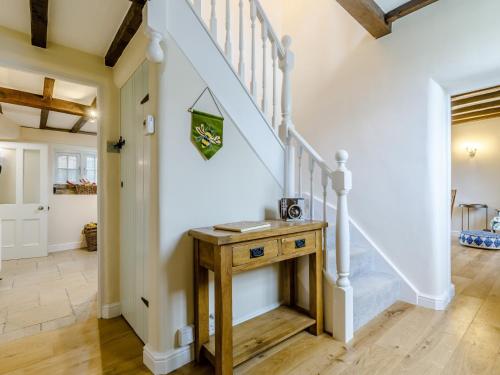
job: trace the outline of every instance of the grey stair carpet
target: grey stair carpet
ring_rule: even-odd
[[[353,304],[354,312],[354,330],[357,330],[370,321],[395,302],[397,301],[400,290],[400,283],[398,278],[388,273],[379,272],[374,269],[374,257],[373,250],[365,246],[355,245],[351,245],[350,270],[350,280],[353,288],[354,298]],[[335,252],[332,248],[327,254],[328,268],[331,272],[336,273],[336,263]]]

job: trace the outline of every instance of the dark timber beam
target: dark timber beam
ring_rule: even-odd
[[[500,109],[500,100],[494,100],[496,101],[492,101],[478,104],[465,106],[460,108],[453,108],[452,110],[452,114],[455,115],[459,114],[472,112],[491,108],[496,108]]]
[[[42,100],[47,103],[48,103],[52,100],[55,80],[50,78],[45,77],[44,81],[43,96]],[[40,123],[40,129],[42,129],[46,127],[49,113],[49,110],[45,108],[41,110]]]
[[[78,120],[73,126],[70,130],[71,133],[76,133],[80,132],[81,129],[90,119],[91,118],[87,116],[83,116],[78,119]],[[93,103],[92,101],[91,108],[93,108],[95,111],[96,105],[96,98],[94,98]]]
[[[401,18],[419,10],[424,7],[438,1],[439,0],[411,0],[404,4],[387,13],[385,18],[388,23],[391,23]]]
[[[398,19],[414,12],[439,0],[411,0],[386,14],[384,12],[377,4],[374,0],[337,0],[338,3],[372,35],[377,39],[391,33],[392,29],[392,23]]]
[[[484,110],[452,116],[452,118],[453,122],[462,120],[471,119],[478,119],[493,115],[500,115],[500,108],[492,108],[490,109]]]
[[[456,125],[470,122],[479,121],[495,118],[500,118],[500,111],[496,114],[487,115],[480,117],[468,118],[460,120],[453,120],[451,124]]]
[[[337,0],[338,3],[372,35],[377,39],[391,33],[391,24],[386,22],[383,10],[376,4],[374,0]]]
[[[58,128],[47,127],[42,130],[53,131],[69,133],[71,131],[70,129]],[[91,132],[80,131],[79,134],[97,136],[97,133]],[[23,128],[32,129],[34,128],[22,126]]]
[[[105,65],[112,68],[116,63],[131,40],[139,28],[142,22],[142,10],[147,0],[131,0],[132,3],[108,51],[105,57]]]
[[[452,105],[453,107],[482,101],[488,100],[495,99],[500,97],[500,86],[499,88],[492,92],[472,96],[464,98],[461,98],[461,96],[452,98]],[[486,90],[481,90],[484,91]]]
[[[47,42],[48,13],[48,0],[30,0],[31,26],[31,39],[32,45],[37,47],[46,48]]]
[[[53,98],[49,101],[44,100],[42,95],[1,87],[0,88],[0,102],[35,108],[75,115],[81,117],[89,115],[92,108],[91,106],[84,105],[77,103]]]

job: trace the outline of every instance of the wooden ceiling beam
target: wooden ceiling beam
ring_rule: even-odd
[[[71,130],[72,129],[55,128],[51,127],[47,127],[41,130],[54,131],[69,133]],[[81,131],[77,134],[81,134],[88,135],[97,136],[97,133],[91,132]],[[36,129],[34,128],[25,126],[21,126],[24,128],[31,129]]]
[[[338,3],[372,35],[377,38],[387,35],[391,33],[391,24],[386,22],[383,10],[378,6],[374,0],[337,0]]]
[[[48,15],[48,0],[30,0],[31,26],[31,39],[32,45],[37,47],[46,48],[47,42]]]
[[[492,108],[490,109],[489,109],[462,114],[452,116],[452,121],[457,121],[469,119],[476,119],[491,115],[495,115],[499,114],[500,116],[500,108]]]
[[[422,8],[427,6],[439,0],[411,0],[394,9],[386,14],[385,17],[386,22],[390,24],[402,17],[406,16],[421,9]]]
[[[53,98],[53,93],[55,81],[54,79],[45,77],[44,81],[43,96],[42,100],[47,103],[48,102],[50,102]],[[49,113],[49,110],[45,108],[41,110],[40,123],[39,127],[42,129],[46,127]]]
[[[90,120],[90,117],[86,116],[81,116],[83,117],[80,117],[70,130],[71,133],[76,133],[80,132],[81,128]],[[93,108],[95,111],[96,105],[96,98],[94,98],[93,103],[92,101],[91,108]]]
[[[108,50],[105,57],[105,65],[112,68],[116,63],[131,40],[139,28],[142,22],[142,10],[147,0],[131,0],[132,3],[115,36],[113,41]]]
[[[493,114],[480,117],[468,118],[460,120],[453,120],[451,124],[456,125],[470,122],[486,120],[486,119],[499,118],[500,118],[500,110],[497,114]]]
[[[483,101],[488,100],[500,98],[500,87],[499,89],[485,94],[481,94],[468,97],[464,98],[459,98],[463,96],[463,95],[456,97],[452,97],[452,107],[469,104]],[[485,90],[480,90],[483,91],[487,91]]]
[[[12,89],[0,87],[0,102],[29,107],[41,109],[73,115],[80,116],[88,116],[93,108],[90,106],[64,100],[53,98],[49,101],[44,100],[42,95],[35,94]]]
[[[473,105],[470,105],[458,108],[453,107],[452,110],[452,115],[454,115],[471,112],[477,111],[485,109],[496,108],[500,108],[500,100],[493,100],[495,101],[491,101]]]
[[[392,29],[392,23],[398,19],[417,11],[422,8],[439,0],[411,0],[385,14],[383,10],[378,6],[375,0],[337,0],[338,3],[372,35],[377,39],[391,33]]]

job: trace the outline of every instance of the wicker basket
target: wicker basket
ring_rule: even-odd
[[[97,194],[97,185],[91,184],[75,184],[74,187],[76,194],[83,195],[90,195]]]
[[[84,231],[85,236],[87,245],[87,250],[90,251],[97,251],[97,228],[85,228]]]

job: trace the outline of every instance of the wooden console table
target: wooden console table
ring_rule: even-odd
[[[195,354],[198,362],[204,357],[211,362],[217,375],[233,374],[233,368],[307,328],[314,336],[323,333],[323,302],[322,279],[323,257],[322,253],[323,229],[328,224],[314,221],[297,222],[269,221],[273,225],[269,228],[242,233],[229,232],[207,228],[193,229],[188,234],[194,238],[195,338]],[[285,305],[234,327],[232,323],[232,276],[237,273],[265,266],[280,261],[281,271],[281,286]],[[296,259],[303,256],[309,256],[309,311],[303,311],[295,306],[296,298]],[[215,307],[215,336],[209,336],[209,307],[208,270],[214,271]]]

